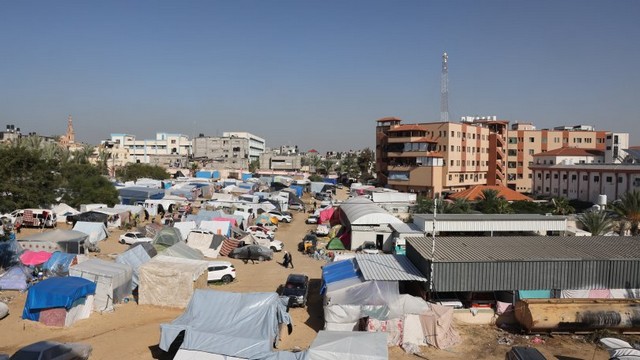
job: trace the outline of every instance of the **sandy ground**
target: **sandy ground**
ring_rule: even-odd
[[[174,309],[137,305],[133,301],[117,306],[113,313],[93,313],[89,319],[80,321],[69,328],[51,328],[35,322],[22,320],[21,315],[26,295],[15,291],[0,291],[0,300],[8,301],[11,315],[0,321],[0,353],[12,353],[21,347],[36,341],[47,339],[61,341],[90,343],[93,347],[92,359],[167,359],[172,358],[157,348],[160,334],[160,324],[172,321],[182,313],[184,309]],[[297,252],[297,244],[313,226],[304,223],[307,214],[295,213],[292,224],[282,224],[276,234],[276,238],[284,242],[293,257],[294,269],[285,269],[278,263],[282,261],[282,253],[276,253],[275,261],[252,264],[233,259],[224,259],[233,262],[237,269],[237,280],[227,285],[210,284],[211,289],[239,292],[274,292],[290,273],[305,273],[311,278],[310,295],[307,307],[290,309],[294,324],[292,334],[286,336],[279,345],[279,349],[303,349],[308,347],[323,326],[322,305],[319,293],[322,262]],[[395,346],[389,349],[390,359],[418,358],[429,359],[504,359],[504,354],[511,346],[498,344],[497,340],[506,334],[494,326],[458,326],[463,342],[447,351],[423,347],[420,354],[412,355]],[[563,335],[545,338],[545,344],[535,345],[550,359],[608,359],[607,353],[578,336]],[[95,256],[107,259],[127,249],[126,245],[117,244],[117,239],[122,231],[113,231],[108,239],[100,243],[101,253]],[[531,344],[531,337],[513,336],[514,344],[525,345]],[[346,197],[342,191],[338,197]]]

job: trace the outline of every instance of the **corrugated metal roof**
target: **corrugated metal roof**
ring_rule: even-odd
[[[411,233],[421,234],[422,232],[418,226],[416,224],[412,223],[393,223],[388,226],[398,233],[403,234],[413,234]]]
[[[435,224],[436,232],[487,232],[492,231],[523,232],[531,231],[535,232],[558,231],[567,231],[567,218],[563,216],[550,216],[531,214],[494,214],[490,215],[480,214],[437,214]],[[424,228],[426,232],[430,233],[433,227],[433,215],[427,214],[421,214],[419,215],[414,215],[414,223]]]
[[[373,203],[372,201],[365,198],[356,197],[343,202],[340,206],[340,208],[346,216],[351,225],[367,225],[380,224],[399,223],[403,221],[390,214],[386,211]]]
[[[394,281],[428,281],[416,267],[415,267],[407,257],[402,255],[382,254],[356,254],[356,260],[359,268],[365,280]]]
[[[392,232],[392,230],[387,226],[378,226],[358,225],[352,225],[351,228],[352,231],[363,231],[388,232]]]
[[[434,262],[475,262],[508,261],[563,260],[587,260],[640,259],[640,244],[637,238],[629,237],[606,237],[602,236],[590,237],[550,236],[530,236],[526,237],[436,237]],[[426,259],[432,259],[431,249],[432,239],[425,237],[408,237],[407,241]]]

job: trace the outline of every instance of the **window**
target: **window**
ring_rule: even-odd
[[[513,149],[509,149],[508,152],[508,156],[517,156],[517,150]]]
[[[594,176],[593,179],[594,182],[598,182],[600,181],[600,177],[598,176]]]
[[[613,178],[611,176],[607,176],[606,178],[606,182],[608,183],[612,183],[613,182]]]
[[[456,166],[460,166],[460,160],[456,160]]]
[[[448,176],[448,180],[451,181],[452,181],[452,177],[453,177],[450,173]]]
[[[508,143],[511,144],[517,144],[517,138],[515,137],[509,137],[508,139]]]
[[[546,174],[545,175],[545,179],[549,179],[550,178],[550,174],[548,173]]]
[[[534,155],[534,150],[533,149],[529,149],[528,152],[529,155]]]
[[[588,181],[588,175],[583,175],[583,181]]]
[[[559,177],[557,173],[553,175],[555,176],[552,178],[557,179],[559,178],[557,177]]]
[[[534,143],[535,142],[535,138],[533,137],[529,137],[529,141],[530,143]]]
[[[454,166],[454,160],[450,160],[450,166]]]
[[[565,180],[567,180],[568,176],[567,174],[563,174],[563,175],[562,179]]]
[[[618,183],[623,183],[623,177],[618,177]]]
[[[574,181],[578,180],[577,179],[577,175],[575,174],[574,174],[571,176],[571,180]]]
[[[454,145],[451,145],[450,148],[451,153],[452,152],[455,151]]]

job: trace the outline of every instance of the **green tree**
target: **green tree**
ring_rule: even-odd
[[[77,164],[71,163],[62,166],[60,171],[62,176],[61,187],[61,201],[73,207],[77,207],[81,204],[94,203],[103,203],[112,206],[118,202],[118,193],[112,183],[100,173],[99,167],[86,163]]]
[[[451,214],[466,214],[471,213],[472,209],[471,203],[466,199],[456,199],[452,202],[444,200],[438,212],[444,213]]]
[[[418,196],[416,201],[416,205],[414,207],[413,212],[417,214],[426,214],[433,213],[433,209],[434,203],[433,199],[428,198],[423,196]]]
[[[357,164],[360,171],[361,177],[360,181],[365,182],[373,177],[371,173],[372,166],[375,160],[375,155],[373,151],[368,148],[364,148],[360,153],[357,158]]]
[[[41,150],[23,148],[14,146],[0,147],[0,189],[2,193],[0,197],[0,211],[6,212],[21,208],[38,207],[45,207],[54,203],[55,199],[54,191],[57,187],[59,178],[54,161],[48,161],[41,158]]]
[[[570,204],[568,199],[564,197],[556,197],[552,198],[551,203],[553,205],[552,212],[553,214],[558,215],[567,215],[572,214],[575,210]]]
[[[545,208],[541,207],[539,203],[531,201],[526,201],[520,200],[518,201],[513,201],[511,204],[511,208],[514,213],[521,214],[543,214],[547,212]]]
[[[326,175],[328,175],[331,171],[332,170],[334,165],[334,161],[330,159],[326,159],[321,162],[320,167],[323,171],[322,172]]]
[[[624,229],[628,223],[632,237],[640,235],[640,191],[634,190],[635,191],[628,192],[621,196],[620,200],[614,202],[612,206],[612,211],[620,220],[622,222],[621,229]]]
[[[256,160],[251,161],[249,165],[249,171],[252,173],[254,173],[260,169],[260,160],[258,159],[254,159]]]
[[[170,176],[165,169],[159,166],[146,164],[136,163],[128,164],[122,168],[117,169],[116,174],[117,178],[123,181],[134,181],[141,178],[148,178],[158,180],[162,180],[170,178]]]
[[[510,205],[504,197],[500,196],[498,191],[493,189],[487,189],[482,191],[481,200],[476,203],[476,209],[481,212],[485,214],[506,214],[512,212]]]
[[[577,216],[578,221],[583,225],[586,230],[590,232],[594,236],[604,235],[612,230],[614,226],[614,223],[607,213],[604,211],[588,211]]]

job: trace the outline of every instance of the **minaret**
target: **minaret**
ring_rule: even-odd
[[[73,127],[72,121],[72,117],[70,114],[68,117],[68,124],[67,128],[66,137],[67,144],[74,144],[75,142],[75,133]]]

